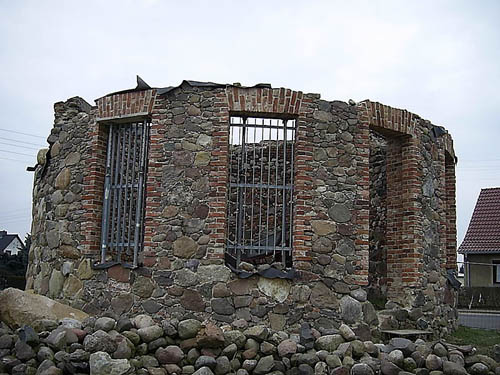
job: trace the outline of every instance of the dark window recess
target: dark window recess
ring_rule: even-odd
[[[492,266],[493,272],[493,283],[499,284],[500,282],[500,260],[493,260],[492,262],[493,264],[493,268]]]
[[[133,123],[121,124],[113,124],[109,126],[104,194],[101,245],[101,265],[111,265],[119,263],[129,267],[138,267],[138,255],[142,251],[144,231],[145,191],[150,126],[147,121]]]
[[[279,262],[286,267],[292,267],[292,228],[294,161],[294,147],[296,128],[296,120],[291,120],[268,118],[240,117],[232,116],[230,120],[229,149],[229,170],[227,228],[226,235],[226,262],[237,270],[241,262],[247,262],[255,265]]]

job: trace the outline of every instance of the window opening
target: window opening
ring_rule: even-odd
[[[294,146],[296,127],[296,120],[290,119],[261,118],[232,116],[230,120],[229,149],[229,172],[227,229],[226,238],[226,262],[237,269],[242,261],[256,265],[280,262],[287,267],[291,267],[293,195],[294,161]]]
[[[492,261],[493,265],[493,283],[498,284],[500,283],[500,260],[494,260]]]
[[[109,126],[103,208],[101,243],[101,264],[113,264],[120,263],[125,266],[138,267],[138,254],[142,250],[144,230],[145,191],[150,125],[147,121],[124,124],[113,124]]]

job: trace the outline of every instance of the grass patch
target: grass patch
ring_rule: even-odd
[[[465,345],[470,344],[477,348],[479,354],[491,355],[491,350],[494,345],[500,343],[500,332],[495,330],[489,330],[465,327],[460,325],[457,330],[445,339],[450,343],[461,345]]]

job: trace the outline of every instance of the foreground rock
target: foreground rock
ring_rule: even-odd
[[[86,313],[55,301],[44,296],[25,292],[15,288],[8,288],[0,292],[0,320],[12,327],[17,328],[23,325],[28,325],[37,320],[46,319],[56,321],[66,318],[76,319],[82,321],[89,317]]]
[[[299,333],[270,330],[263,326],[253,326],[241,331],[229,325],[219,327],[210,322],[202,322],[194,319],[178,320],[164,320],[159,324],[144,314],[131,319],[123,318],[117,321],[111,318],[89,318],[82,322],[69,318],[57,320],[43,319],[34,321],[33,327],[25,325],[18,329],[10,328],[0,321],[0,374],[57,375],[69,374],[114,375],[168,375],[172,374],[221,375],[229,374],[234,375],[297,375],[301,374],[322,375],[468,375],[500,375],[500,366],[493,358],[477,354],[472,346],[456,346],[443,341],[433,342],[395,338],[385,344],[362,340],[355,334],[356,330],[346,325],[340,327],[339,332],[321,336],[314,328],[304,325]]]

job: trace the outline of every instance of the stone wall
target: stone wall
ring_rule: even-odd
[[[382,135],[374,131],[370,131],[370,232],[370,239],[369,290],[370,300],[377,300],[381,304],[385,304],[387,296],[387,260],[386,237],[387,209],[387,175],[386,171],[387,155],[387,141]]]
[[[55,105],[55,125],[49,138],[50,150],[39,155],[33,195],[32,247],[27,288],[82,309],[91,314],[106,314],[114,317],[145,312],[159,318],[180,317],[207,318],[240,326],[265,324],[274,329],[298,330],[301,323],[309,322],[322,333],[328,333],[344,322],[352,324],[356,332],[377,333],[379,320],[373,306],[367,299],[369,276],[370,208],[376,183],[370,179],[370,128],[384,129],[384,125],[373,120],[372,103],[364,102],[357,105],[321,100],[319,94],[307,94],[286,89],[273,89],[265,85],[246,88],[238,86],[185,82],[176,88],[133,90],[109,95],[97,100],[97,107],[92,107],[78,97]],[[389,137],[387,149],[387,200],[380,200],[376,227],[384,228],[382,212],[387,211],[388,297],[392,302],[382,316],[388,327],[416,326],[415,321],[407,318],[422,298],[430,304],[429,315],[444,304],[444,267],[449,252],[442,231],[447,231],[446,208],[452,205],[443,201],[445,143],[424,138],[433,127],[412,114],[410,123],[403,123],[407,138]],[[297,122],[294,165],[294,201],[292,269],[287,269],[295,278],[267,278],[260,275],[270,266],[262,265],[249,278],[240,278],[224,264],[228,171],[228,122],[232,114],[294,118]],[[150,118],[151,130],[146,189],[144,248],[140,254],[140,266],[132,269],[120,265],[100,266],[100,232],[107,135],[109,123],[131,121]],[[394,257],[403,240],[410,256]],[[412,205],[414,218],[410,223],[400,215]],[[404,285],[411,285],[411,298],[399,298]],[[418,179],[407,179],[406,172],[419,170]],[[420,176],[433,175],[431,189]],[[439,322],[429,319],[428,327],[440,328]],[[384,165],[379,159],[380,177]],[[437,225],[433,215],[440,218]]]

